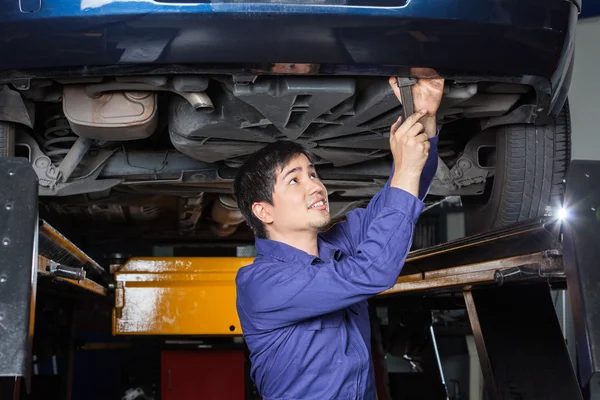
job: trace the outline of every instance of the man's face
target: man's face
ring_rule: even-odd
[[[317,231],[328,225],[330,221],[329,207],[326,189],[319,179],[313,166],[304,154],[300,154],[292,159],[288,164],[281,169],[276,171],[276,181],[273,192],[273,204],[270,208],[272,222],[269,227],[280,234],[295,233],[305,231]]]

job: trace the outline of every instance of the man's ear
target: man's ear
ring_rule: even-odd
[[[267,225],[273,223],[273,206],[266,202],[257,202],[252,205],[252,211],[257,218]]]

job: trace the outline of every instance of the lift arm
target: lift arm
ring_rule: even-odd
[[[499,230],[410,253],[402,275],[395,286],[379,296],[390,299],[410,293],[439,292],[453,291],[463,293],[474,332],[491,399],[503,399],[515,393],[528,394],[536,384],[547,399],[582,398],[568,364],[555,365],[563,380],[552,376],[531,380],[502,375],[502,370],[521,371],[525,374],[540,366],[540,357],[521,357],[519,369],[507,368],[506,348],[529,350],[536,348],[538,355],[557,350],[561,364],[565,362],[564,342],[555,323],[544,320],[552,315],[548,284],[568,285],[579,343],[580,383],[584,387],[596,382],[600,368],[600,309],[597,305],[597,287],[600,283],[600,273],[596,267],[600,228],[600,162],[574,162],[570,169],[566,202],[570,215],[562,222],[555,218],[538,218]],[[3,339],[0,343],[0,376],[25,377],[29,374],[38,264],[42,264],[41,276],[51,276],[73,286],[102,295],[106,293],[106,275],[103,269],[64,237],[44,223],[38,224],[36,175],[25,159],[3,158],[0,162],[0,244],[0,329]],[[215,274],[215,270],[205,266],[198,267],[192,280],[197,286],[207,284],[206,288],[227,287],[228,298],[234,298],[233,281],[234,269],[251,261],[238,259],[227,274]],[[129,312],[126,288],[131,287],[133,293],[141,287],[150,288],[153,282],[128,279],[127,273],[140,275],[140,260],[136,266],[132,264],[117,273],[116,314]],[[240,333],[233,314],[227,314],[213,329],[236,335]],[[172,275],[178,283],[182,276],[175,261],[164,272]],[[553,338],[542,341],[538,340],[544,332]],[[222,302],[212,312],[223,314]],[[514,328],[501,335],[496,334],[504,327]],[[513,386],[507,393],[508,383],[502,379],[510,379]],[[226,305],[233,310],[232,300]]]

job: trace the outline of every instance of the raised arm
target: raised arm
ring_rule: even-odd
[[[413,194],[421,200],[426,197],[437,169],[438,161],[438,129],[436,125],[436,115],[441,99],[444,83],[443,79],[421,79],[412,89],[416,110],[425,109],[427,114],[419,119],[429,143],[429,154],[418,180],[418,190]],[[336,224],[329,230],[321,234],[321,239],[331,245],[342,249],[348,254],[353,254],[357,246],[364,240],[366,231],[373,220],[379,213],[390,189],[392,181],[398,173],[398,161],[395,156],[389,178],[383,189],[378,192],[371,200],[366,208],[356,209],[346,215],[346,221]],[[400,96],[396,82],[396,78],[390,78],[390,84],[400,102]],[[398,129],[398,122],[392,126],[391,132]],[[390,148],[392,145],[393,135],[390,133]],[[414,170],[407,173],[420,171]],[[419,74],[423,71],[415,71]],[[399,203],[397,207],[403,207]]]
[[[239,308],[258,328],[265,329],[275,328],[341,309],[366,299],[392,286],[400,272],[412,243],[415,224],[423,208],[423,202],[417,198],[421,173],[428,158],[429,141],[419,120],[425,116],[425,111],[419,111],[403,122],[398,121],[391,129],[390,147],[396,162],[396,169],[390,180],[386,195],[378,200],[381,208],[364,232],[364,237],[349,256],[325,263],[318,261],[314,264],[266,265],[262,262],[241,273],[237,280]]]
[[[403,190],[391,187],[378,215],[372,222],[366,233],[366,237],[357,248],[354,256],[344,258],[340,261],[333,260],[326,263],[317,261],[312,265],[270,263],[263,261],[240,271],[236,280],[238,312],[242,313],[258,329],[268,330],[275,329],[342,309],[373,296],[391,287],[395,282],[401,270],[412,242],[414,225],[422,210],[423,203],[414,196]]]
[[[328,243],[333,247],[342,248],[346,254],[353,254],[357,246],[365,239],[367,230],[374,219],[381,211],[390,191],[391,182],[396,170],[395,164],[393,164],[389,177],[385,185],[370,201],[366,208],[358,208],[348,213],[345,221],[336,224],[327,231],[322,233],[320,236],[322,240]],[[436,137],[429,139],[430,146],[429,155],[419,179],[418,188],[418,194],[417,198],[422,201],[426,196],[436,172],[438,163],[438,151],[437,146],[438,138]],[[405,200],[398,199],[399,203],[395,205],[401,209],[408,206]]]

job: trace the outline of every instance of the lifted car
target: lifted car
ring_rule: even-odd
[[[386,181],[392,163],[388,142],[389,128],[402,110],[388,83],[389,76],[417,77],[416,67],[432,68],[447,80],[438,119],[440,125],[439,168],[426,202],[436,203],[450,196],[461,196],[469,233],[480,232],[551,212],[560,207],[570,152],[570,125],[567,94],[573,68],[574,31],[581,2],[560,0],[379,0],[215,1],[161,0],[10,0],[0,3],[0,156],[27,156],[38,175],[41,215],[63,231],[76,226],[82,239],[96,243],[167,242],[248,242],[252,238],[231,195],[231,180],[246,156],[266,144],[283,138],[303,143],[318,157],[317,170],[329,191],[332,216],[338,220],[353,208],[364,206]]]

